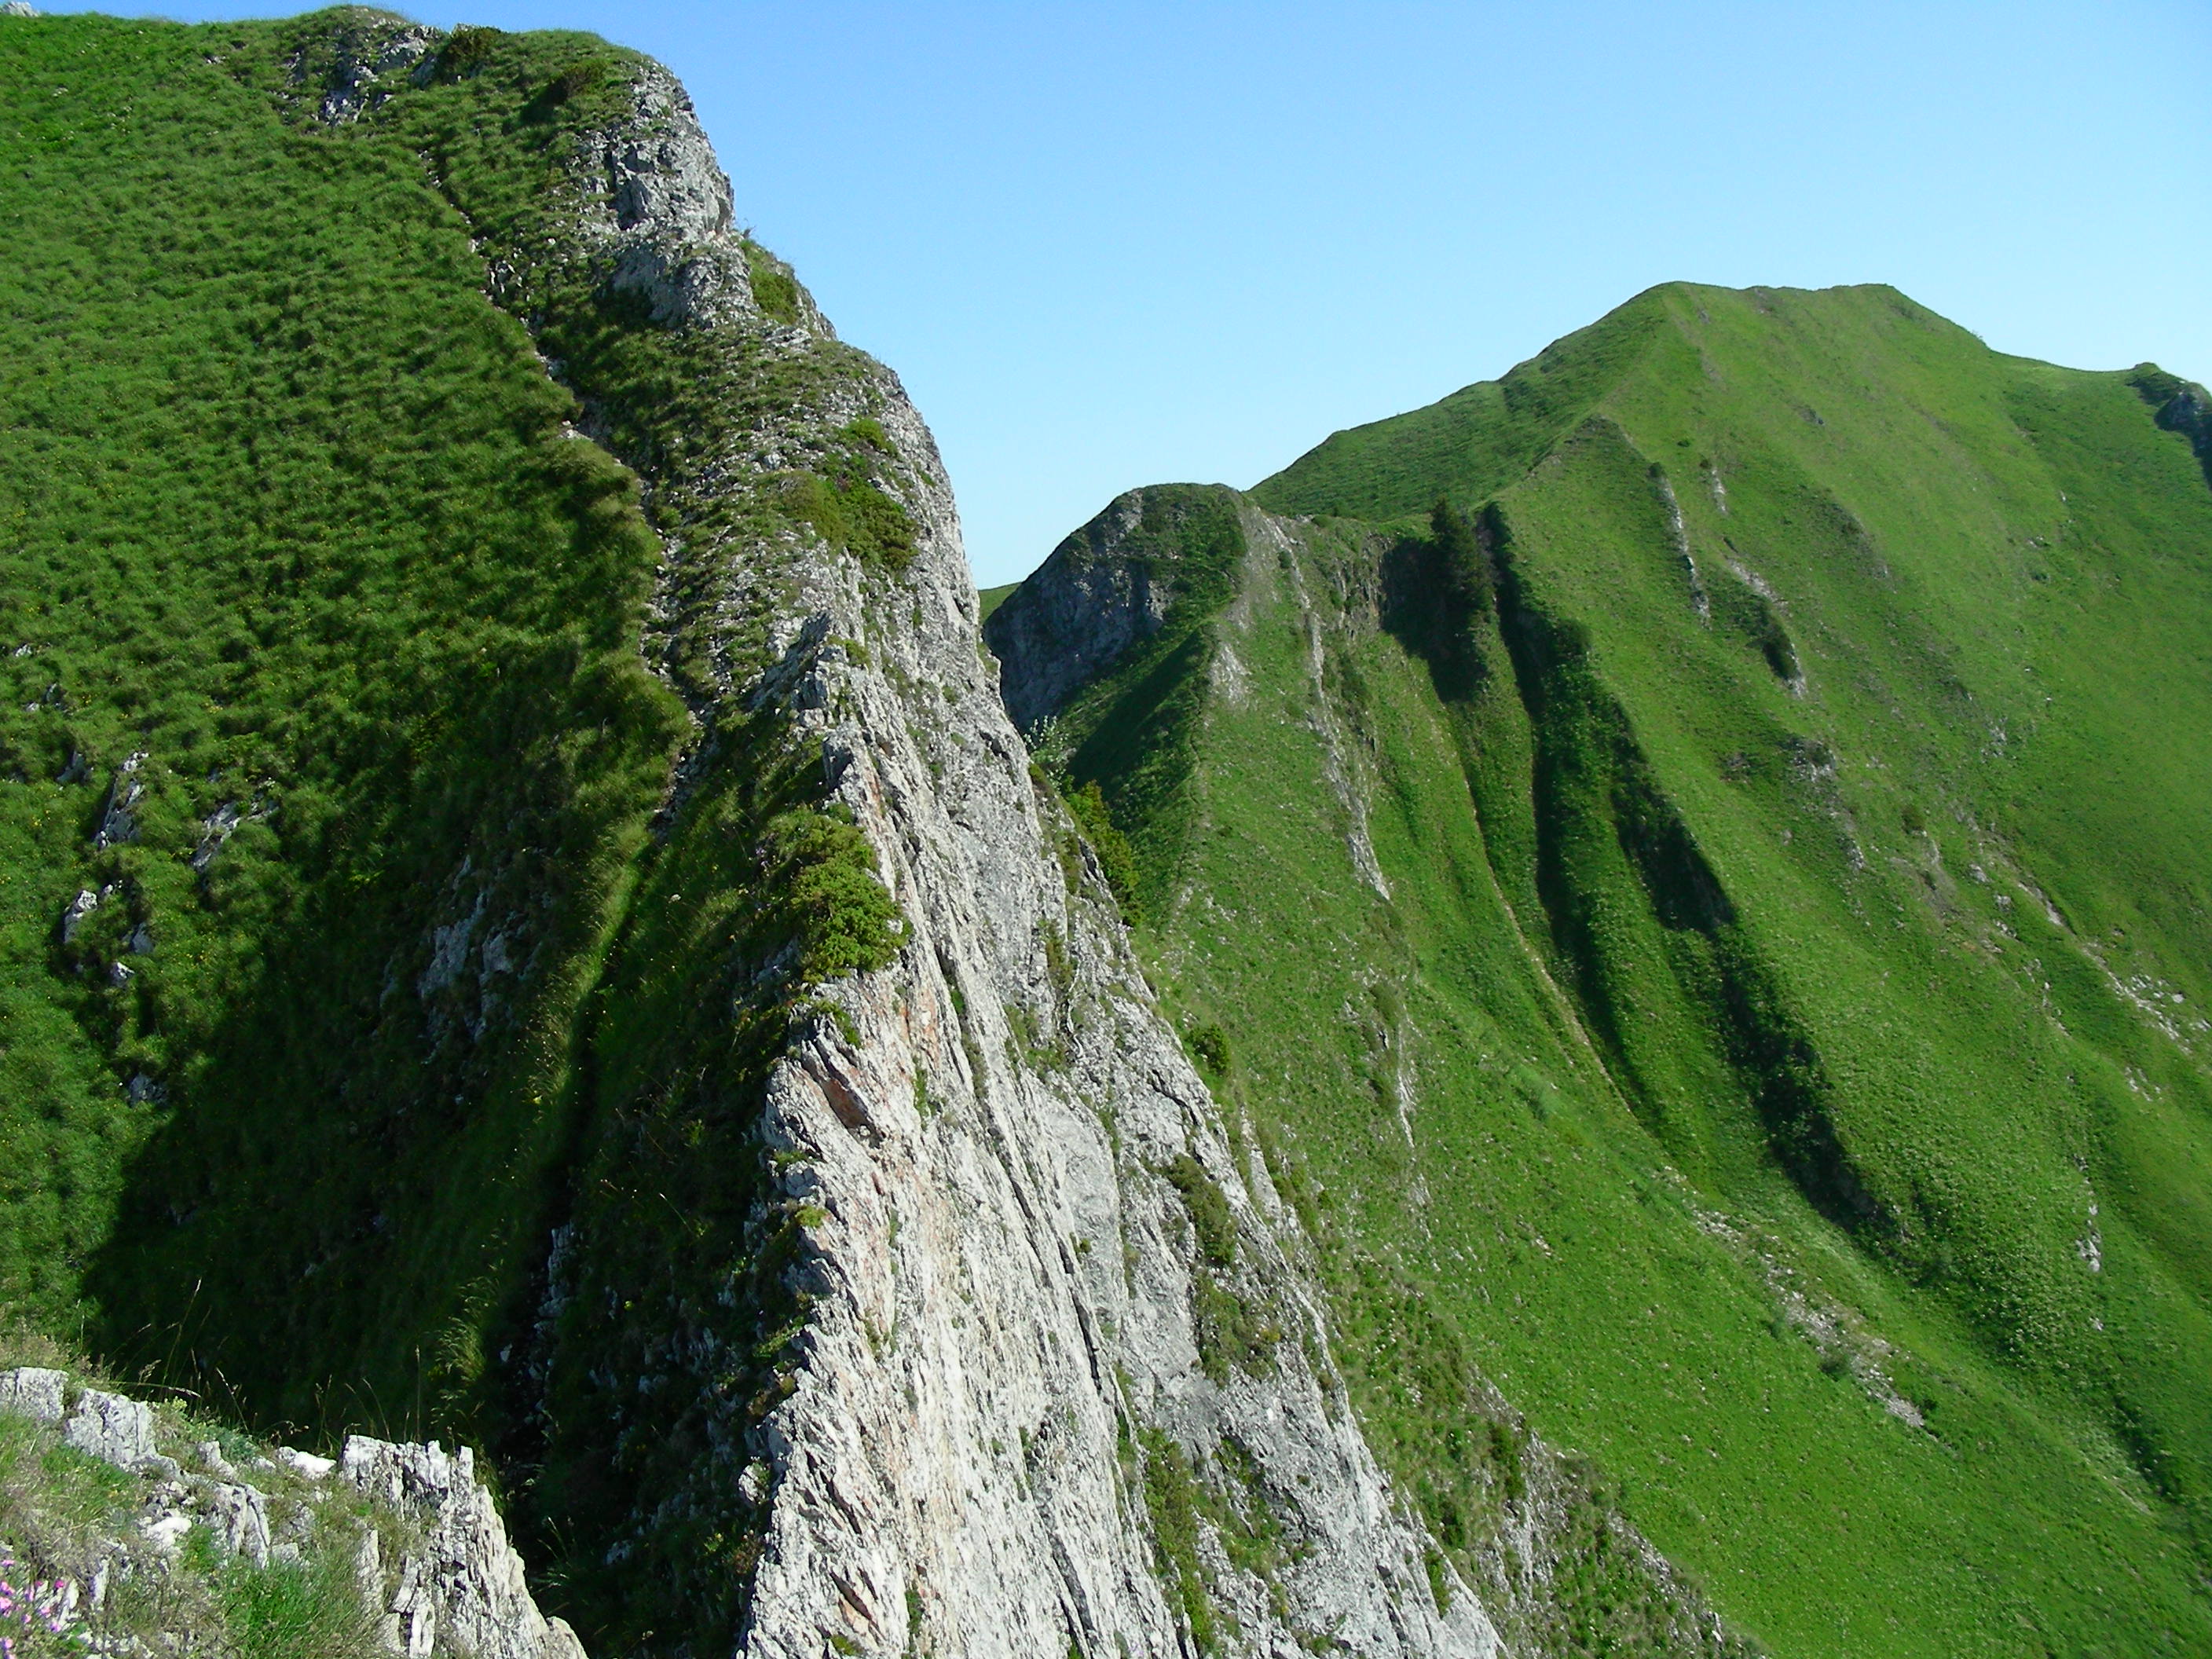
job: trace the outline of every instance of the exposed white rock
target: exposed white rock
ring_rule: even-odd
[[[112,1579],[199,1574],[186,1544],[196,1528],[204,1528],[220,1556],[255,1569],[301,1560],[317,1539],[319,1520],[345,1513],[313,1486],[330,1481],[340,1462],[289,1448],[246,1459],[243,1474],[213,1439],[190,1448],[201,1473],[187,1474],[158,1448],[160,1421],[148,1404],[97,1389],[84,1389],[64,1419],[65,1372],[27,1366],[0,1373],[0,1411],[61,1426],[60,1441],[139,1478],[134,1516],[106,1536],[69,1528],[62,1566],[46,1564],[53,1612],[90,1652],[147,1653],[139,1637],[76,1622],[104,1607]],[[385,1621],[393,1652],[471,1656],[475,1659],[584,1659],[583,1649],[564,1622],[543,1617],[529,1593],[489,1490],[476,1480],[471,1454],[356,1438],[347,1444],[343,1478],[371,1498],[377,1519],[362,1525],[354,1571],[366,1605]],[[384,1573],[378,1526],[408,1541],[392,1580]],[[161,1629],[164,1646],[196,1650],[202,1633]],[[16,1536],[9,1541],[19,1548],[42,1540]],[[176,1604],[189,1612],[189,1593]]]
[[[61,1370],[33,1367],[21,1367],[0,1374],[0,1411],[46,1423],[60,1422],[64,1414],[66,1374]]]
[[[63,1431],[65,1443],[125,1470],[135,1470],[148,1465],[157,1457],[152,1409],[143,1402],[98,1390],[84,1389]]]
[[[337,1466],[336,1460],[309,1453],[288,1446],[280,1446],[275,1449],[274,1456],[276,1462],[309,1481],[319,1481],[327,1478]]]
[[[193,1524],[191,1517],[179,1511],[165,1510],[149,1517],[140,1524],[140,1533],[160,1555],[173,1555],[179,1550]]]
[[[257,1567],[267,1565],[271,1553],[271,1538],[266,1497],[257,1488],[242,1483],[218,1481],[202,1483],[198,1491],[198,1502],[207,1524],[227,1553],[243,1556]]]
[[[60,942],[65,945],[72,943],[87,918],[96,909],[100,901],[100,895],[89,889],[82,890],[64,907],[59,923]]]
[[[140,773],[149,756],[143,751],[130,754],[118,768],[94,837],[95,850],[136,841],[138,829],[135,810],[145,793],[145,783]]]
[[[351,122],[396,90],[409,71],[420,68],[438,37],[437,31],[362,7],[355,10],[333,33],[338,57],[315,113],[326,125],[341,125]]]
[[[191,864],[196,872],[204,872],[241,821],[241,809],[237,802],[225,802],[203,822],[203,836],[191,856]]]
[[[510,1545],[492,1495],[476,1478],[473,1455],[467,1448],[449,1455],[438,1444],[396,1443],[355,1435],[347,1440],[338,1466],[345,1481],[415,1521],[422,1529],[422,1547],[402,1560],[399,1585],[389,1606],[395,1651],[427,1655],[438,1643],[479,1659],[582,1659],[582,1647],[564,1621],[543,1617],[526,1585],[523,1562]]]
[[[1459,1585],[1439,1611],[1424,1565],[1429,1540],[1376,1465],[1343,1395],[1292,1212],[1239,1166],[1217,1109],[1153,1002],[1100,874],[1085,859],[1072,884],[1057,853],[1071,827],[1037,786],[979,645],[975,595],[936,446],[892,374],[864,362],[816,416],[825,434],[864,414],[881,421],[900,459],[895,488],[918,529],[915,556],[896,577],[826,548],[790,562],[744,546],[728,549],[731,613],[764,626],[781,658],[740,700],[782,709],[872,842],[909,932],[894,966],[828,988],[841,1013],[815,1021],[771,1074],[762,1131],[812,1221],[794,1278],[811,1303],[793,1388],[750,1441],[769,1469],[732,1474],[773,1498],[741,1650],[754,1659],[814,1659],[823,1653],[1162,1656],[1190,1651],[1181,1568],[1166,1558],[1146,1474],[1157,1462],[1187,1465],[1206,1500],[1191,1571],[1206,1577],[1224,1652],[1278,1654],[1319,1641],[1361,1655],[1492,1655],[1499,1643],[1474,1594]],[[691,327],[763,327],[734,277],[726,185],[679,90],[650,73],[639,84],[636,120],[598,144],[610,184],[586,183],[584,240],[650,279],[656,316]],[[1217,1524],[1264,1505],[1280,1546],[1259,1570],[1231,1562]],[[1209,1261],[1179,1182],[1218,1190],[1234,1259]],[[1168,599],[1119,568],[1128,633],[1157,627]],[[1224,1306],[1246,1320],[1241,1343],[1218,1328]]]
[[[642,297],[654,323],[672,325],[709,325],[761,315],[751,286],[755,261],[775,262],[736,228],[730,184],[714,159],[687,93],[667,70],[651,64],[641,66],[632,82],[632,103],[626,118],[597,131],[578,177],[595,198],[580,227],[609,264],[611,289]],[[830,328],[802,289],[796,292],[797,326],[825,336]]]

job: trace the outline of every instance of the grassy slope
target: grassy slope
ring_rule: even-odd
[[[1292,572],[1256,558],[1224,629],[1255,689],[1212,703],[1174,851],[1188,896],[1150,942],[1174,996],[1230,1033],[1237,1092],[1317,1201],[1369,1421],[1430,1507],[1496,1514],[1497,1492],[1444,1452],[1462,1417],[1435,1401],[1459,1343],[1549,1437],[1592,1453],[1638,1522],[1731,1618],[1783,1653],[2179,1652],[2212,1640],[2201,1583],[2207,1528],[2208,1099],[2197,1029],[2206,870],[2185,827],[2206,799],[2202,758],[2172,734],[2202,728],[2212,497],[2193,459],[2124,380],[2005,360],[1887,290],[1745,294],[1658,289],[1492,387],[1334,441],[1255,493],[1269,507],[1392,517],[1499,494],[1507,626],[1477,619],[1474,676],[1439,674],[1372,617],[1392,539],[1346,523],[1307,532],[1297,569],[1328,645],[1318,687]],[[1373,799],[1369,825],[1392,902],[1359,884],[1313,732],[1324,702]],[[2094,944],[2120,977],[2159,983],[2181,1041],[2155,1032],[2085,953]],[[1872,1367],[1929,1419],[1909,1429],[1854,1372]],[[1702,623],[1668,521],[1671,489],[1711,617]],[[1834,1337],[1807,1308],[1852,1310]]]
[[[750,249],[759,319],[710,331],[658,328],[568,232],[574,144],[623,106],[639,60],[587,35],[459,32],[384,105],[335,130],[308,118],[365,13],[185,28],[83,17],[0,22],[0,222],[10,236],[0,366],[0,625],[6,707],[0,713],[0,1298],[258,1421],[492,1442],[532,1558],[596,1650],[728,1644],[743,1615],[763,1516],[738,1497],[741,1434],[789,1385],[791,1217],[759,1209],[758,1080],[813,981],[884,958],[893,913],[856,831],[820,811],[820,756],[724,696],[769,646],[756,620],[785,562],[842,548],[891,580],[913,526],[872,481],[902,466],[866,410],[872,367],[848,347],[786,329],[803,296],[772,256]],[[641,636],[691,708],[710,757],[660,835],[647,834],[685,718],[638,654]],[[143,751],[135,837],[92,845],[111,776]],[[625,468],[562,430],[583,399],[609,447],[654,478],[651,526]],[[540,1323],[549,1231],[570,1241],[563,1316]],[[229,802],[245,817],[202,873],[203,820]],[[80,887],[108,893],[65,949],[57,924]],[[453,939],[469,947],[445,986],[423,976]],[[647,635],[645,599],[665,556],[663,617]],[[774,454],[748,489],[728,456]]]
[[[63,1318],[100,1273],[110,1343],[181,1315],[235,1342],[263,1407],[310,1418],[318,1379],[349,1373],[380,1394],[374,1415],[397,1423],[415,1403],[418,1352],[455,1342],[505,1290],[562,1128],[551,1113],[580,980],[658,791],[679,718],[633,648],[655,550],[623,470],[561,429],[574,403],[545,379],[521,327],[486,302],[468,228],[404,149],[303,128],[282,114],[287,25],[178,28],[81,16],[0,26],[0,124],[10,155],[0,194],[9,250],[0,374],[0,909],[9,1184],[2,1278],[11,1302]],[[475,1044],[458,1029],[480,1008],[416,996],[444,909],[471,902],[464,859],[492,915],[514,917],[538,960]],[[145,754],[135,838],[100,850],[91,843],[111,779],[132,752]],[[231,803],[246,817],[202,874],[191,863],[208,817]],[[113,890],[66,951],[57,938],[62,904],[82,888]],[[125,948],[143,923],[153,950]]]

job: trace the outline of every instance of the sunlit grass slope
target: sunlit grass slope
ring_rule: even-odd
[[[144,1257],[106,1292],[108,1323],[210,1322],[276,1375],[311,1352],[319,1367],[380,1380],[392,1423],[416,1411],[413,1351],[457,1337],[503,1292],[562,1127],[550,1111],[580,981],[659,786],[681,714],[639,662],[635,645],[656,550],[624,470],[562,429],[574,401],[546,378],[520,325],[489,303],[467,226],[408,150],[286,119],[287,49],[313,32],[261,24],[190,28],[84,18],[0,21],[0,1069],[6,1148],[0,1286],[18,1306],[67,1316],[125,1207],[158,1233],[198,1229],[198,1271],[165,1278]],[[510,974],[488,1006],[436,994],[427,914],[465,885],[491,915],[522,912],[543,972]],[[144,1163],[148,1135],[180,1121],[192,1127]],[[64,940],[63,910],[82,891],[98,902]],[[102,821],[134,789],[126,823]]]
[[[742,1494],[718,1400],[776,1401],[788,1383],[793,1223],[761,1220],[758,1082],[813,984],[889,957],[896,915],[858,830],[823,810],[820,754],[726,690],[770,645],[736,586],[778,580],[775,562],[852,555],[888,581],[914,544],[905,511],[868,480],[892,468],[866,359],[802,324],[805,297],[784,266],[747,243],[753,307],[714,331],[667,326],[610,278],[613,252],[578,234],[579,161],[607,124],[637,117],[643,60],[583,34],[441,33],[344,121],[321,111],[404,27],[388,15],[349,8],[290,21],[185,27],[95,16],[0,22],[0,1303],[259,1425],[464,1436],[493,1452],[544,1592],[600,1652],[735,1643],[766,1513]],[[714,1367],[712,1387],[636,1389],[678,1352]],[[549,1312],[547,1256],[557,1226],[571,1297]],[[742,442],[784,458],[734,477],[726,458]],[[671,763],[687,738],[707,757],[674,793]],[[633,477],[609,452],[653,473],[649,522]]]
[[[1779,1654],[2185,1653],[2212,1644],[2212,1029],[2211,855],[2198,829],[2212,805],[2212,489],[2185,434],[2160,428],[2170,377],[2077,373],[2004,357],[1889,289],[1730,291],[1657,289],[1497,382],[1331,441],[1252,493],[1288,526],[1251,512],[1235,599],[1210,607],[1192,758],[1171,811],[1127,790],[1110,733],[1166,696],[1133,663],[1080,693],[1054,735],[1075,785],[1097,781],[1156,884],[1142,933],[1163,988],[1194,1030],[1218,1024],[1231,1059],[1223,1081],[1324,1238],[1343,1346],[1370,1429],[1446,1538],[1505,1528],[1511,1501],[1464,1451],[1482,1373],[1550,1439],[1588,1453],[1628,1513],[1734,1623]],[[1440,496],[1474,520],[1495,594],[1455,601],[1437,576]]]

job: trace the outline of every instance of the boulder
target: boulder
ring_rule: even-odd
[[[153,1412],[147,1404],[98,1390],[86,1389],[64,1429],[64,1439],[69,1445],[120,1468],[135,1471],[153,1463],[159,1455],[155,1443]]]
[[[51,1423],[60,1421],[64,1416],[66,1374],[59,1370],[22,1366],[0,1375],[0,1412],[28,1417],[37,1421]]]

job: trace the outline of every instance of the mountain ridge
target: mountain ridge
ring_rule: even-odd
[[[2092,376],[1999,357],[1891,291],[1655,289],[1484,389],[1330,441],[1253,493],[1187,484],[1127,491],[984,621],[936,445],[892,371],[840,341],[792,270],[749,234],[684,90],[661,67],[589,36],[428,27],[345,7],[275,24],[0,19],[0,217],[21,252],[0,276],[0,1297],[123,1371],[275,1433],[478,1443],[541,1608],[600,1652],[1565,1655],[2160,1650],[2206,1644],[2212,1342],[2200,817],[2212,524],[2203,392],[2153,368]],[[118,1537],[143,1494],[39,1465],[110,1495]]]
[[[1191,669],[1162,680],[1137,653],[1074,688],[1031,732],[1066,787],[1091,789],[1149,871],[1139,941],[1166,1000],[1267,1070],[1241,1072],[1231,1091],[1359,1207],[1331,1264],[1340,1317],[1396,1278],[1476,1352],[1538,1432],[1587,1445],[1643,1495],[1626,1512],[1712,1588],[1719,1611],[1781,1650],[1822,1651],[1820,1597],[1832,1596],[1859,1651],[1970,1651],[1996,1626],[1995,1608],[1930,1585],[1904,1543],[1826,1557],[1833,1501],[2019,1589],[2021,1620],[2069,1619],[2012,1535],[2031,1514],[2057,1559],[2110,1562],[2105,1498],[2057,1473],[2073,1459],[2133,1468],[2146,1501],[2202,1540],[2198,1391],[2175,1358],[2203,1341],[2203,1073],[2190,1026],[2203,878],[2182,824],[2201,769],[2166,733],[2194,729],[2212,513],[2185,423],[2194,393],[2151,368],[2093,374],[2005,358],[1889,289],[1717,291],[1668,285],[1513,371],[1410,416],[1336,435],[1234,504],[1273,542],[1181,647]],[[1446,1263],[1465,1253],[1514,1288],[1559,1245],[1480,1237],[1513,1213],[1643,1259],[1679,1224],[1679,1258],[1741,1285],[1740,1313],[1687,1313],[1712,1297],[1661,1251],[1650,1316],[1684,1333],[1654,1341],[1601,1317],[1602,1255],[1547,1280],[1547,1310],[1503,1318]],[[1057,647],[1029,628],[1126,513],[1126,496],[1001,605],[988,629],[1018,708]],[[1868,1426],[1815,1395],[1797,1402],[1802,1449],[1838,1459],[1812,1487],[1759,1474],[1759,1417],[1786,1396],[1791,1372],[1856,1380]],[[1670,1413],[1668,1389],[1629,1381],[1689,1356],[1737,1403],[1680,1425],[1713,1448],[1702,1474],[1620,1424]],[[1973,1452],[2005,1443],[2055,1481],[2033,1500],[2004,1473],[1977,1475],[2018,1512],[1916,1464],[1895,1433]],[[1563,1147],[1679,1212],[1628,1224],[1601,1198],[1539,1179]],[[2154,1652],[2160,1619],[2200,1619],[2193,1554],[2144,1534],[2122,1557],[2166,1560],[2166,1597],[2128,1638]],[[1143,784],[1122,741],[1179,699],[1188,762],[1166,793]],[[1393,1401],[1364,1406],[1410,1485],[1449,1421]],[[1525,1321],[1615,1380],[1587,1394],[1513,1329]],[[1793,1517],[1783,1538],[1759,1540],[1740,1517],[1755,1508]],[[1480,544],[1479,576],[1455,586],[1453,537]],[[2084,792],[2126,753],[2130,788]],[[1133,550],[1171,586],[1174,550]],[[1741,1331],[1732,1345],[1689,1339],[1691,1324]],[[2131,651],[2152,614],[2170,642]],[[1892,976],[1917,972],[1909,1012]]]
[[[100,283],[39,286],[14,329],[0,402],[11,676],[31,685],[0,720],[6,902],[9,1133],[23,1146],[5,1293],[166,1385],[326,1440],[391,1419],[486,1444],[544,1606],[599,1652],[1270,1652],[1300,1644],[1480,1657],[1498,1650],[1490,1615],[1377,1466],[1345,1403],[1300,1233],[1156,1010],[1095,861],[999,707],[942,462],[894,374],[837,341],[789,270],[737,228],[726,184],[682,90],[659,66],[585,36],[434,29],[345,8],[288,22],[181,27],[80,18],[0,22],[0,109],[35,163],[0,185],[0,214]],[[113,205],[116,222],[33,214],[63,185]]]

